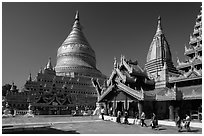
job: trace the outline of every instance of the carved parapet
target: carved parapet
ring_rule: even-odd
[[[196,22],[195,27],[197,27],[201,26],[202,23],[200,22]]]
[[[193,35],[199,33],[199,29],[194,29]]]
[[[197,42],[197,38],[192,36],[190,36],[190,40],[189,44],[193,44]]]

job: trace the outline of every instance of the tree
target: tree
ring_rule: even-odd
[[[7,91],[10,91],[12,85],[8,84],[6,84],[2,86],[2,96],[6,96]]]

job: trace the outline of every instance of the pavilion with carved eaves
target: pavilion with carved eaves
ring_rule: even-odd
[[[128,60],[122,54],[119,62],[114,58],[114,66],[111,74],[109,78],[103,86],[98,83],[97,79],[91,79],[98,93],[98,105],[104,105],[106,110],[106,114],[110,115],[117,116],[117,111],[122,111],[122,116],[126,110],[130,117],[135,117],[136,112],[140,115],[143,110],[146,114],[147,118],[151,117],[152,113],[156,113],[159,119],[174,119],[176,114],[180,114],[183,119],[186,113],[195,119],[202,120],[202,47],[202,22],[201,20],[202,16],[200,13],[196,20],[196,26],[195,24],[193,35],[190,36],[189,48],[185,47],[185,51],[184,55],[188,57],[187,62],[180,62],[178,59],[178,67],[174,66],[170,49],[170,47],[164,34],[161,23],[161,17],[158,17],[158,24],[157,29],[150,46],[147,56],[145,67],[145,69],[143,69],[139,66],[137,61]]]

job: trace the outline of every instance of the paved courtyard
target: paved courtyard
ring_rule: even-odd
[[[108,121],[104,121],[100,120],[97,116],[75,117],[62,117],[42,116],[37,116],[33,118],[20,117],[10,118],[4,118],[2,119],[3,133],[12,134],[26,133],[29,134],[179,134],[202,134],[202,129],[200,128],[191,128],[191,132],[186,132],[184,129],[183,132],[178,132],[176,127],[168,126],[163,126],[165,125],[160,126],[159,130],[153,130],[149,127],[141,127],[137,125],[131,125],[119,124],[114,122]],[[147,124],[149,123],[147,120]]]

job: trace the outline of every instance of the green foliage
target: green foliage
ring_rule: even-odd
[[[2,86],[2,96],[6,96],[7,91],[10,91],[12,85],[8,84],[6,84]]]

